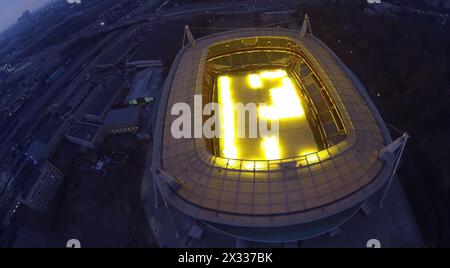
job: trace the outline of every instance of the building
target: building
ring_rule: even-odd
[[[110,108],[125,91],[128,85],[128,83],[125,78],[121,75],[117,75],[107,83],[104,87],[100,89],[99,93],[97,93],[92,101],[89,105],[84,114],[84,118],[88,121],[96,123],[102,123],[104,118],[106,114]]]
[[[154,100],[160,87],[162,80],[162,76],[163,68],[148,68],[136,74],[129,91],[126,97],[125,96],[124,104],[134,105],[141,104],[146,104]]]
[[[162,94],[155,129],[152,162],[152,181],[143,184],[142,200],[152,200],[149,193],[156,189],[164,201],[160,206],[170,212],[166,218],[170,224],[158,226],[172,231],[160,230],[160,243],[165,244],[181,240],[201,244],[202,233],[209,231],[222,239],[233,240],[238,247],[251,243],[284,244],[306,240],[324,234],[334,234],[359,211],[370,213],[374,195],[378,195],[391,177],[394,163],[393,157],[382,158],[378,155],[392,140],[383,120],[359,80],[327,46],[312,34],[281,28],[249,28],[210,35],[196,40],[195,46],[187,45],[180,50],[168,75]],[[269,110],[260,110],[259,117],[280,118],[280,132],[276,139],[251,139],[233,140],[235,125],[229,123],[222,129],[226,134],[221,138],[176,138],[171,135],[171,125],[177,117],[170,114],[173,103],[185,102],[192,108],[195,94],[201,95],[204,102],[217,101],[226,107],[235,100],[246,102],[262,98],[273,106]],[[147,211],[157,212],[153,203],[145,207],[150,222],[154,223],[154,216]],[[234,110],[223,114],[222,122],[234,122],[223,118],[233,116]],[[193,222],[190,228],[177,223],[185,221]],[[175,245],[191,246],[188,242]],[[276,88],[265,88],[277,84]]]
[[[139,106],[135,106],[131,107],[123,108],[121,109],[111,110],[107,115],[104,122],[104,127],[107,133],[111,133],[115,134],[120,133],[125,133],[136,132],[140,127],[141,117],[142,119],[143,108]]]
[[[22,203],[33,209],[40,210],[44,210],[48,209],[55,196],[59,186],[62,183],[63,175],[59,170],[50,163],[46,162],[39,168],[33,168],[26,176],[21,179],[21,183],[19,188],[21,191],[21,198],[18,200]]]
[[[95,149],[103,140],[105,136],[105,132],[103,126],[99,124],[79,121],[76,121],[72,126],[66,136],[70,141],[74,143],[88,148]]]
[[[31,143],[29,147],[25,153],[25,155],[28,159],[32,160],[34,164],[36,164],[40,162],[46,155],[48,149],[47,145],[42,143],[42,142],[36,140]]]
[[[160,60],[132,60],[134,61],[129,61],[126,63],[127,69],[131,69],[131,70],[143,68],[156,67],[161,67],[163,66],[163,62]]]

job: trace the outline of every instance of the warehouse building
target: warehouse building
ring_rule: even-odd
[[[129,91],[127,95],[124,100],[124,104],[135,105],[141,104],[145,104],[149,103],[154,100],[160,87],[162,80],[162,76],[163,68],[148,68],[136,74]]]
[[[22,178],[22,183],[20,188],[22,192],[19,201],[33,209],[40,210],[44,210],[48,209],[57,192],[58,188],[62,182],[63,174],[55,167],[51,163],[47,162],[37,169],[35,167],[28,172],[26,177]]]
[[[120,109],[112,110],[107,114],[104,123],[105,132],[114,134],[121,133],[133,133],[139,130],[143,111],[143,108],[140,106],[133,106],[131,107],[124,108]]]
[[[72,126],[66,136],[70,141],[74,143],[88,148],[95,149],[103,140],[105,136],[105,132],[103,126],[99,124],[79,121],[76,121]]]
[[[36,164],[40,162],[45,156],[47,152],[48,148],[47,145],[39,141],[36,140],[32,142],[29,147],[25,153],[25,155],[28,159],[32,160],[34,164]]]
[[[163,66],[163,62],[160,60],[131,60],[132,61],[128,61],[126,64],[127,69],[133,70],[136,69],[154,67],[161,67]]]

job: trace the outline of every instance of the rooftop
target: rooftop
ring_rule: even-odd
[[[269,227],[299,224],[324,218],[348,210],[377,192],[388,178],[391,166],[378,158],[379,151],[391,141],[388,131],[362,85],[346,66],[319,40],[313,36],[307,35],[301,38],[298,31],[283,29],[244,29],[212,35],[198,40],[195,48],[185,47],[174,70],[173,82],[164,89],[163,98],[167,98],[167,109],[157,116],[159,120],[156,127],[153,169],[162,171],[157,177],[158,186],[172,205],[194,217],[217,223],[240,226]],[[205,139],[176,139],[170,134],[172,122],[177,118],[170,115],[172,104],[179,102],[187,102],[192,108],[193,104],[192,94],[203,94],[203,87],[199,85],[206,71],[205,63],[208,59],[208,49],[213,46],[227,53],[243,51],[249,54],[254,50],[275,50],[297,55],[310,65],[317,77],[311,76],[310,72],[302,74],[305,88],[314,83],[319,86],[312,90],[311,96],[325,98],[316,100],[319,113],[324,111],[319,104],[326,100],[324,93],[333,100],[333,105],[328,107],[329,112],[335,109],[341,112],[342,123],[346,128],[346,134],[343,140],[326,139],[327,147],[311,154],[277,160],[252,161],[212,156]],[[179,186],[175,188],[170,181],[176,181]],[[222,43],[222,48],[215,46]],[[314,78],[321,82],[318,85]],[[257,41],[264,38],[263,43]]]
[[[67,135],[70,136],[83,140],[90,141],[94,139],[94,138],[101,129],[102,125],[91,123],[79,121],[78,121],[73,124],[71,129],[70,130]]]
[[[142,106],[133,106],[130,107],[119,109],[109,111],[105,119],[104,124],[105,128],[107,129],[124,128],[122,127],[136,126],[140,124],[140,122],[142,111]]]
[[[47,149],[47,145],[46,145],[39,141],[33,141],[25,153],[26,156],[30,158],[35,162],[39,162],[43,157]]]
[[[39,177],[41,174],[41,172],[38,167],[29,165],[26,165],[22,171],[20,175],[20,179],[18,183],[18,190],[19,188],[21,192],[22,191],[24,197],[28,196],[28,195]]]
[[[148,68],[138,73],[137,73],[130,88],[129,92],[126,97],[124,102],[128,103],[129,101],[134,100],[138,98],[142,98],[151,97],[155,98],[157,94],[156,93],[160,86],[162,79],[162,74],[163,68]]]

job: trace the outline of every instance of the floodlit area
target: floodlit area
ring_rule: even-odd
[[[222,111],[220,115],[222,136],[219,140],[219,156],[234,159],[257,160],[270,160],[288,158],[316,152],[318,148],[311,128],[307,120],[304,105],[303,97],[294,80],[284,69],[253,70],[243,71],[224,74],[217,77],[216,89],[217,99]],[[245,138],[238,136],[238,114],[235,105],[239,103],[245,105],[256,104],[256,123],[252,123],[250,112],[246,111],[245,122]],[[260,119],[267,120],[270,131],[271,124],[274,120],[278,120],[279,128],[278,135],[272,135],[264,136],[259,130]],[[256,138],[250,136],[250,126],[258,126]]]
[[[320,41],[311,36],[302,37],[297,30],[260,28],[233,30],[199,39],[196,45],[183,48],[170,81],[164,89],[167,106],[158,114],[152,158],[153,178],[170,205],[190,219],[198,219],[226,236],[267,243],[283,243],[308,239],[328,232],[343,224],[361,208],[361,204],[373,196],[387,180],[392,168],[393,158],[387,165],[377,156],[389,139],[388,133],[370,102],[366,102],[364,87]],[[171,107],[180,101],[196,108],[199,92],[204,106],[202,117],[204,132],[212,129],[214,133],[203,138],[177,138],[170,134],[177,116],[173,116]],[[218,103],[210,106],[213,116],[208,111],[208,103]],[[196,118],[199,123],[200,114]]]

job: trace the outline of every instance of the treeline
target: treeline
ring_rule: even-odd
[[[353,7],[323,8],[309,7],[298,7],[302,14],[307,12],[310,16],[314,34],[320,38],[335,51],[342,60],[352,69],[365,85],[386,121],[399,128],[410,133],[411,137],[399,173],[401,181],[406,191],[424,239],[427,246],[434,247],[450,246],[450,95],[450,56],[449,25],[431,17],[408,14],[382,15],[384,14],[369,15],[364,12],[364,8]],[[393,137],[398,134],[393,132]]]

